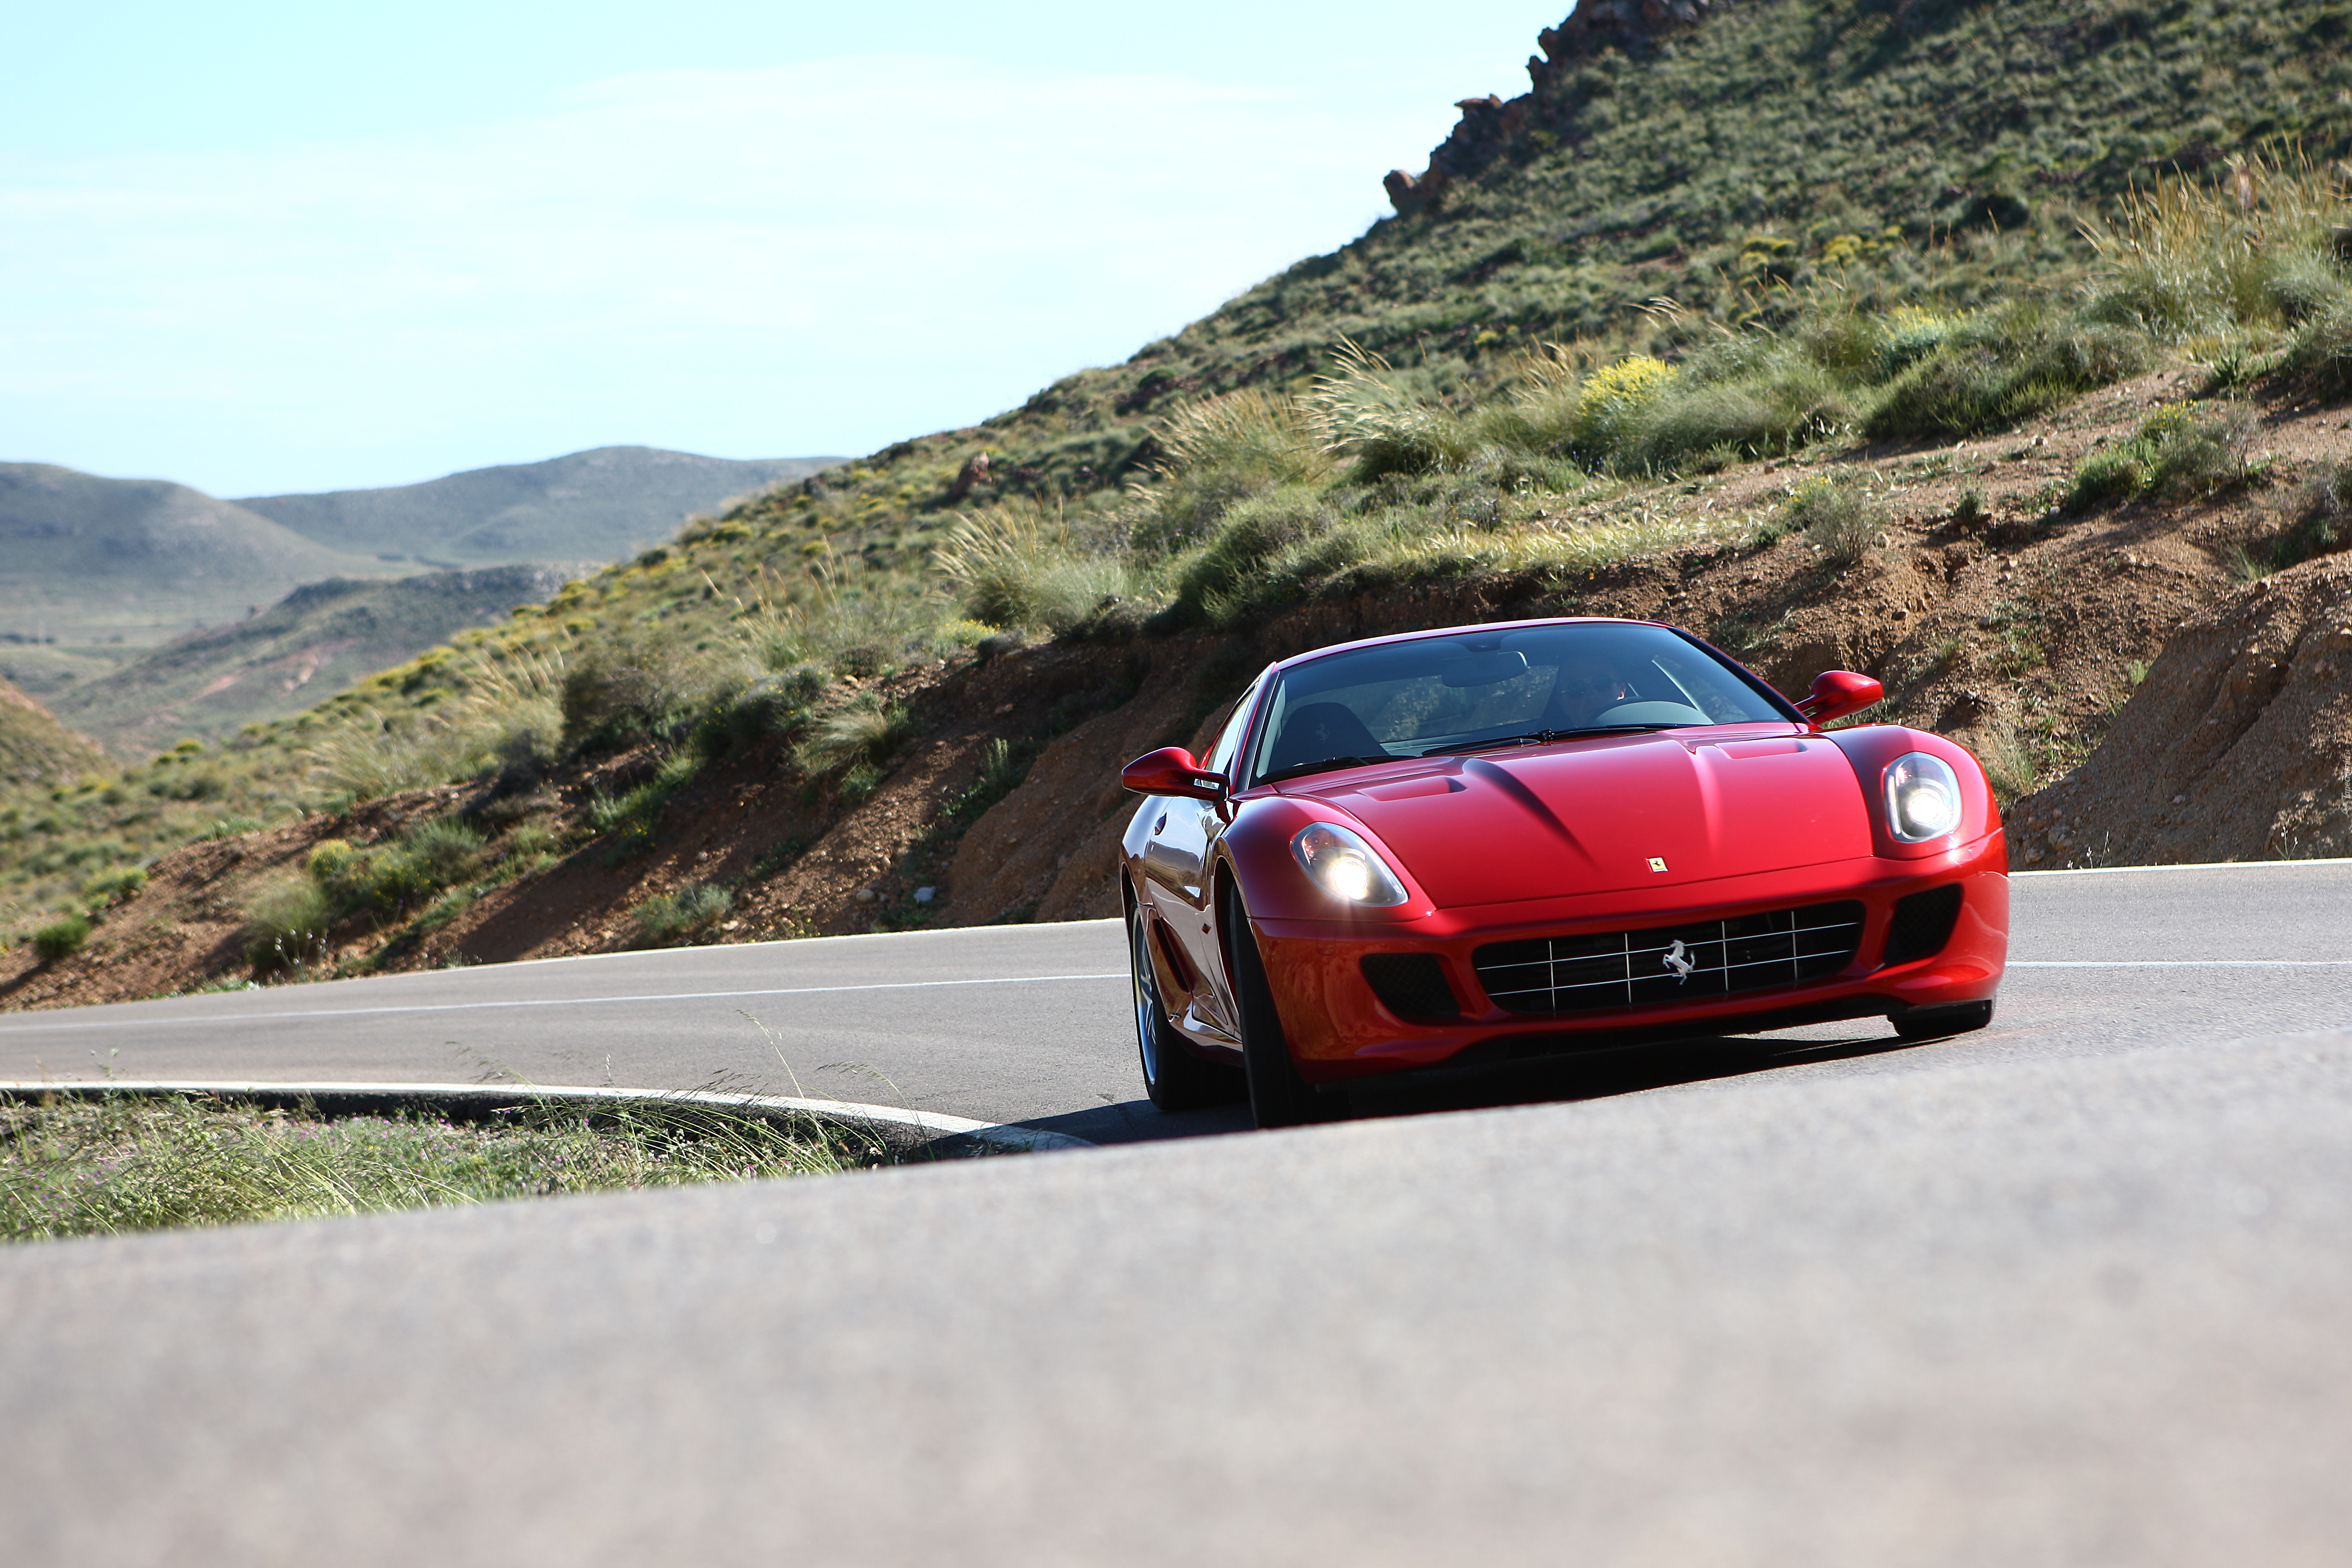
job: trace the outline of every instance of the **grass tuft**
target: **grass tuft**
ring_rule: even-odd
[[[977,622],[991,627],[1040,627],[1056,635],[1071,631],[1128,589],[1128,574],[1115,556],[1085,550],[1058,514],[1032,503],[1014,500],[982,514],[961,516],[934,553],[936,566],[960,592],[964,608]]]
[[[693,883],[673,892],[656,895],[636,904],[630,911],[648,942],[668,942],[700,931],[715,923],[731,910],[734,898],[727,889],[706,883]]]
[[[911,737],[914,728],[912,717],[903,705],[888,704],[870,693],[861,695],[816,722],[795,751],[795,759],[811,775],[827,774],[857,764],[877,765]]]
[[[1886,521],[1885,507],[1856,472],[1843,470],[1810,479],[1797,488],[1781,508],[1779,521],[1781,532],[1801,531],[1827,563],[1842,571],[1859,563],[1879,543]]]
[[[37,929],[32,937],[37,954],[43,962],[56,962],[79,950],[86,943],[93,926],[87,915],[77,912],[65,915]]]
[[[2181,405],[2151,413],[2129,439],[2090,453],[2080,463],[2065,502],[2072,510],[2086,510],[2149,495],[2206,495],[2258,478],[2261,469],[2245,454],[2252,423],[2242,409],[2209,416]]]

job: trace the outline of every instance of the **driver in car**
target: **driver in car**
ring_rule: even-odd
[[[1579,652],[1570,654],[1559,667],[1544,720],[1547,729],[1574,729],[1592,724],[1608,710],[1633,698],[1634,694],[1611,660],[1598,652]]]

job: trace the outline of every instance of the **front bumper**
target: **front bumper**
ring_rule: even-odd
[[[1901,859],[1872,857],[1706,883],[1438,911],[1416,921],[1262,920],[1254,925],[1285,1033],[1303,1076],[1317,1081],[1650,1037],[1734,1032],[1825,1018],[1885,1016],[1916,1007],[1977,1002],[1993,996],[2004,967],[2009,921],[2005,843],[1999,831],[1939,857]],[[1507,1011],[1486,995],[1473,963],[1474,952],[1489,943],[1729,918],[1843,900],[1859,900],[1865,910],[1863,931],[1851,963],[1820,978],[1698,1000],[1594,1008],[1553,1017]],[[1376,953],[1428,953],[1439,959],[1462,1016],[1441,1023],[1409,1021],[1383,1006],[1365,976],[1361,960]],[[1894,906],[1903,897],[1954,882],[1962,888],[1959,915],[1940,952],[1908,962],[1884,963]]]

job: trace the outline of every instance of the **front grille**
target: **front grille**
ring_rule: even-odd
[[[1865,911],[1859,901],[1848,900],[1778,911],[1633,931],[1568,936],[1490,944],[1475,950],[1473,965],[1492,1001],[1512,1013],[1545,1016],[1644,1004],[1688,1001],[1804,982],[1834,973],[1852,961],[1860,939]]]
[[[1883,963],[1890,965],[1931,956],[1941,952],[1949,940],[1961,907],[1962,889],[1958,882],[1903,897],[1895,903]]]
[[[1363,973],[1381,1002],[1393,1014],[1405,1020],[1449,1020],[1460,1017],[1460,1010],[1438,958],[1429,953],[1369,954],[1360,961]]]

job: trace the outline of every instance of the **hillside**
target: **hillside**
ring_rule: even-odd
[[[504,618],[519,606],[544,602],[583,567],[524,565],[424,574],[390,582],[334,578],[300,587],[258,615],[180,637],[118,670],[66,689],[53,705],[59,717],[126,757],[142,756],[188,737],[212,741],[249,722],[301,712],[323,691],[339,690],[375,671],[404,661],[464,629]]]
[[[202,626],[236,618],[304,584],[331,576],[382,576],[393,571],[383,563],[323,546],[248,510],[171,481],[107,479],[43,463],[0,463],[0,633],[70,646],[118,639],[131,645],[156,643]]]
[[[103,752],[88,738],[70,730],[47,710],[5,682],[0,682],[0,791],[68,784],[79,774],[103,770],[109,763]]]
[[[639,447],[595,448],[544,461],[470,470],[415,485],[325,493],[242,498],[236,503],[333,550],[446,567],[501,563],[615,560],[667,539],[688,514],[709,511],[736,498],[811,474],[839,459],[827,458],[730,460]]]
[[[910,439],[687,527],[675,540],[289,718],[0,814],[1,922],[72,905],[89,866],[154,858],[155,883],[101,924],[91,954],[0,973],[0,1005],[51,1005],[236,974],[328,973],[628,946],[1103,912],[1121,759],[1192,734],[1268,658],[1350,635],[1461,619],[1586,612],[1663,616],[1700,631],[1789,686],[1832,664],[1879,675],[1891,717],[1955,734],[1987,758],[2028,865],[2079,864],[2119,854],[2342,852],[2329,781],[2352,777],[2352,736],[2330,719],[2343,667],[2272,645],[2340,624],[2338,551],[2352,538],[2352,239],[2339,159],[2352,152],[2352,4],[1790,0],[1639,6],[1595,0],[1547,37],[1529,95],[1474,102],[1427,171],[1390,181],[1401,210],[1331,256],[1304,261],[1121,365],[1076,373],[982,426]],[[2308,799],[2230,797],[2224,824],[2198,815],[2230,752],[2163,748],[2123,722],[2147,691],[2179,715],[2226,676],[2239,724],[2289,690],[2262,743]],[[2088,838],[2063,800],[2135,732],[2147,778],[2133,809],[2184,815],[2178,833],[2108,822]],[[2291,588],[2292,616],[2248,608]]]

